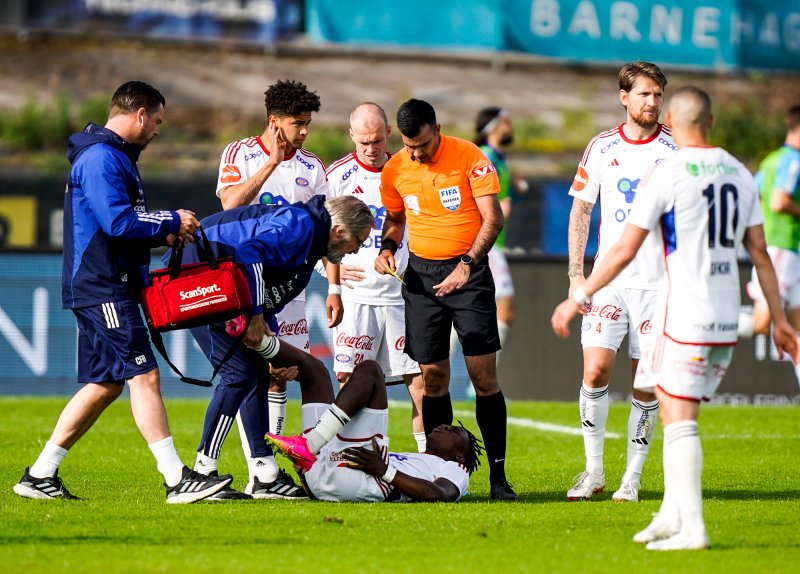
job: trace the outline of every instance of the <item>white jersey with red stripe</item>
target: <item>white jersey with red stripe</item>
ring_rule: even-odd
[[[666,266],[666,279],[659,291],[655,322],[661,333],[678,343],[701,345],[731,345],[736,344],[740,297],[737,256],[746,228],[763,223],[755,180],[745,166],[723,149],[710,147],[684,147],[655,167],[640,187],[641,192],[629,217],[629,223],[650,231],[660,226],[660,233],[650,233],[659,239]]]
[[[386,211],[382,204],[380,192],[381,170],[366,165],[359,160],[356,153],[352,152],[334,163],[328,168],[327,173],[331,196],[353,195],[368,205],[375,218],[374,228],[357,254],[347,254],[342,262],[364,268],[365,280],[358,282],[350,282],[354,289],[342,288],[342,300],[371,305],[402,305],[401,282],[390,275],[381,275],[374,271],[374,262],[379,253],[381,245],[381,232]],[[394,256],[398,275],[402,276],[408,264],[407,227],[404,237]]]
[[[286,155],[284,159],[270,175],[250,204],[267,204],[287,205],[298,202],[306,202],[316,195],[329,196],[328,188],[324,165],[317,156],[302,147]],[[223,152],[220,163],[216,193],[218,197],[223,188],[245,182],[267,163],[269,153],[259,135],[230,143]],[[295,300],[305,301],[305,290]]]
[[[459,492],[459,499],[467,492],[469,484],[469,474],[466,467],[454,461],[447,461],[435,455],[426,453],[401,453],[389,452],[389,467],[410,476],[434,482],[437,478],[445,478],[456,486]],[[400,501],[411,501],[414,500],[401,493]]]
[[[569,192],[571,196],[590,203],[600,202],[600,226],[598,232],[598,250],[594,265],[599,263],[622,233],[635,198],[640,196],[639,183],[646,172],[672,154],[676,148],[669,130],[659,123],[655,133],[645,140],[637,141],[628,139],[624,134],[622,125],[597,135],[588,144]],[[610,284],[626,288],[643,289],[657,289],[658,279],[663,272],[654,256],[655,240],[648,238],[637,256]]]

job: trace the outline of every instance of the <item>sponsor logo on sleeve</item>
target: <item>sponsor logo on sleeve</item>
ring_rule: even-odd
[[[227,164],[223,167],[222,174],[219,180],[223,183],[235,183],[241,180],[241,173],[239,169],[234,165]]]
[[[576,191],[581,191],[585,188],[589,181],[589,177],[588,174],[583,166],[579,166],[573,181],[572,188]]]
[[[484,176],[496,171],[496,170],[493,164],[489,163],[489,164],[476,168],[472,170],[472,178],[478,178]]]

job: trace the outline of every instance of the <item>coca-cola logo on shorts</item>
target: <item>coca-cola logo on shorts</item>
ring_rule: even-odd
[[[645,320],[644,322],[640,324],[639,329],[639,333],[644,335],[647,334],[651,333],[652,329],[652,324],[649,320]]]
[[[620,315],[622,311],[622,308],[612,305],[606,305],[602,306],[598,305],[593,305],[587,313],[587,315],[600,317],[615,321],[619,320]]]
[[[301,335],[308,335],[307,319],[301,319],[295,323],[280,322],[278,335],[279,337]]]
[[[404,351],[405,342],[405,338],[404,336],[400,336],[396,341],[394,346],[396,350],[401,352]]]
[[[362,350],[372,350],[375,337],[366,335],[354,336],[347,336],[345,333],[341,333],[337,338],[336,343],[337,345]]]

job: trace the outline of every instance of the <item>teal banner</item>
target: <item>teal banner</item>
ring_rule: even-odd
[[[352,0],[307,0],[306,5],[309,36],[318,41],[401,45],[410,47],[484,49],[517,51],[574,62],[601,62],[618,63],[637,59],[689,67],[730,69],[749,68],[800,70],[800,3],[796,0],[665,0],[660,2],[600,0],[524,0],[444,1],[432,4],[418,0],[397,4],[386,2],[363,3]]]

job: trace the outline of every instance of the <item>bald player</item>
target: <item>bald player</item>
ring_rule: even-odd
[[[582,286],[556,308],[551,320],[554,331],[563,338],[569,334],[568,323],[600,288],[609,283],[632,260],[652,229],[660,242],[669,281],[659,288],[655,314],[654,337],[645,349],[636,374],[634,386],[657,394],[665,437],[663,457],[665,484],[663,503],[650,525],[633,537],[634,542],[646,544],[649,550],[707,549],[710,545],[703,518],[701,484],[702,454],[697,421],[700,402],[712,397],[729,365],[736,340],[740,301],[737,250],[743,243],[756,268],[774,326],[773,337],[780,354],[787,352],[796,363],[800,357],[794,329],[790,326],[783,311],[775,272],[766,249],[756,181],[744,166],[726,151],[708,144],[707,134],[713,122],[710,97],[699,88],[688,86],[674,92],[665,120],[679,149],[644,176],[640,192],[621,237]]]
[[[383,167],[391,156],[386,150],[391,129],[384,110],[376,103],[366,102],[357,106],[350,115],[350,136],[355,145],[355,150],[332,164],[327,172],[330,196],[353,195],[366,203],[375,217],[375,227],[357,254],[346,255],[340,266],[340,275],[344,313],[343,321],[333,331],[334,355],[334,368],[338,381],[344,385],[357,365],[366,360],[374,360],[380,365],[388,384],[404,382],[412,399],[412,429],[419,453],[426,450],[426,438],[421,417],[422,379],[419,364],[404,353],[405,337],[405,319],[400,280],[395,276],[377,274],[372,265],[381,248],[381,230],[386,211],[381,201],[380,180]],[[394,255],[398,265],[397,276],[403,277],[408,261],[407,232]]]

